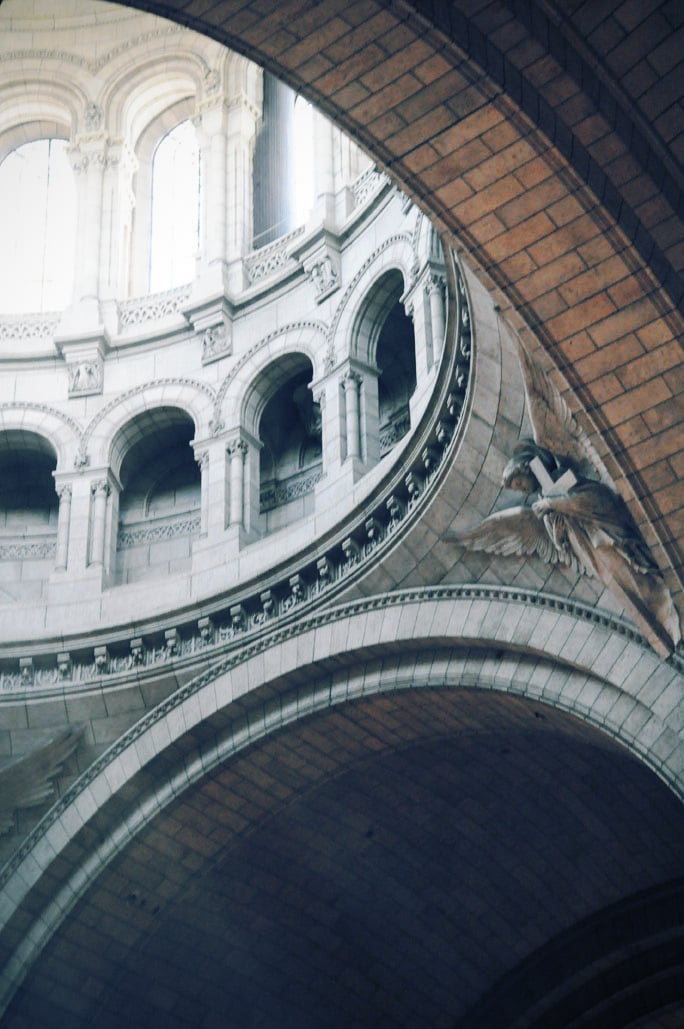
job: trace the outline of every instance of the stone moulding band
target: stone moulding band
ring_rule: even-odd
[[[302,602],[294,602],[268,615],[245,617],[243,608],[239,605],[241,618],[233,617],[228,625],[198,626],[191,635],[175,635],[173,648],[166,643],[130,649],[128,653],[110,653],[109,648],[97,647],[97,651],[107,651],[105,660],[70,662],[65,676],[64,666],[35,668],[29,684],[21,671],[0,672],[0,703],[2,696],[44,696],[56,691],[90,689],[94,686],[119,686],[129,678],[133,670],[138,678],[146,673],[152,677],[166,666],[189,667],[197,660],[218,659],[219,665],[212,665],[212,674],[223,665],[227,668],[253,654],[295,636],[305,629],[333,623],[340,618],[371,610],[388,608],[421,600],[460,600],[505,601],[555,610],[586,622],[605,627],[617,635],[645,646],[646,642],[631,625],[590,605],[559,596],[514,587],[467,584],[447,587],[428,587],[385,594],[354,602],[307,617]],[[684,673],[684,658],[673,654],[669,663]],[[278,626],[279,615],[295,615],[287,624]]]

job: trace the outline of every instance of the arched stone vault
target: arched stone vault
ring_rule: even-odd
[[[4,1003],[8,1003],[22,976],[87,886],[140,829],[217,764],[304,717],[367,695],[411,687],[492,689],[575,713],[633,749],[681,795],[684,789],[680,724],[683,709],[681,673],[662,664],[649,649],[611,626],[554,603],[542,606],[484,589],[459,597],[451,591],[399,593],[331,611],[226,658],[158,704],[99,758],[50,811],[4,868],[1,911],[6,962],[2,978]],[[85,851],[77,841],[84,831],[91,842]],[[54,879],[57,867],[59,882],[46,889],[44,876]],[[100,823],[114,813],[106,831]]]
[[[191,1],[129,4],[171,18],[224,42],[276,73],[317,103],[377,159],[450,236],[495,298],[506,320],[549,354],[617,462],[640,523],[649,521],[681,584],[680,414],[677,401],[684,292],[681,246],[682,177],[678,159],[676,128],[664,114],[679,95],[676,63],[656,57],[658,86],[638,94],[632,80],[621,80],[625,51],[647,57],[652,39],[661,47],[673,31],[665,2],[654,6],[646,18],[592,14],[592,5],[532,4],[518,10],[501,3],[368,2],[347,7],[290,0],[265,13],[259,4],[226,0],[199,14]],[[613,43],[605,59],[601,31]]]

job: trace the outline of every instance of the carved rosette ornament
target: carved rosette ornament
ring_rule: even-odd
[[[596,451],[551,380],[520,345],[519,352],[529,416],[533,427],[534,439],[523,439],[517,444],[503,474],[503,487],[526,494],[527,502],[495,513],[468,531],[450,534],[449,538],[467,548],[505,556],[537,555],[547,563],[558,563],[600,580],[609,592],[616,597],[656,652],[666,659],[681,641],[680,618],[660,571],[624,500],[618,495]]]

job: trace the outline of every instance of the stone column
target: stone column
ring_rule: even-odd
[[[105,554],[105,534],[107,518],[107,503],[111,490],[109,482],[105,479],[100,479],[91,483],[91,493],[93,498],[92,515],[90,561],[90,566],[103,566]]]
[[[204,450],[195,454],[195,459],[199,467],[201,479],[200,486],[200,501],[201,507],[200,516],[201,520],[200,525],[200,534],[202,537],[207,536],[209,520],[209,450]]]
[[[78,222],[76,256],[76,273],[74,299],[76,304],[97,301],[99,285],[102,230],[103,187],[107,148],[107,139],[104,133],[79,136],[69,152],[76,179],[78,203]]]
[[[361,453],[360,425],[359,410],[359,392],[362,379],[358,372],[350,371],[341,379],[345,395],[346,433],[346,455],[347,459],[359,458]]]
[[[227,253],[227,157],[226,146],[227,118],[226,103],[223,94],[217,94],[207,102],[194,122],[198,136],[202,174],[203,205],[202,246],[204,266],[225,261]]]
[[[71,484],[63,484],[57,487],[57,492],[59,499],[59,505],[57,531],[56,554],[55,566],[57,570],[66,570],[68,561],[68,550],[71,513],[72,489]]]
[[[227,450],[230,460],[230,494],[229,525],[244,526],[244,469],[248,448],[247,444],[243,440],[237,439],[228,445]]]
[[[445,277],[432,271],[426,280],[425,289],[429,299],[429,303],[431,346],[430,364],[437,362],[442,351],[444,341],[445,329]]]

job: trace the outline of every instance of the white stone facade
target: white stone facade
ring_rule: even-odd
[[[13,33],[7,34],[3,56],[9,78],[30,75],[35,82],[34,120],[20,132],[23,98],[9,89],[0,113],[0,160],[21,141],[47,134],[67,137],[79,200],[73,302],[61,313],[0,315],[0,433],[26,469],[51,454],[55,496],[28,512],[10,512],[0,531],[0,632],[10,642],[21,628],[32,633],[88,631],[97,624],[118,624],[130,609],[129,586],[135,588],[135,609],[143,618],[232,589],[324,533],[374,489],[392,458],[388,455],[421,417],[435,383],[446,329],[447,296],[444,254],[427,222],[337,129],[314,111],[315,199],[308,221],[260,250],[251,247],[255,139],[262,119],[261,72],[242,57],[157,19],[110,8],[81,15],[79,33],[41,30],[35,17],[24,40],[19,5],[8,5]],[[192,281],[157,294],[145,292],[149,262],[152,161],[156,145],[174,125],[191,116],[197,132],[202,170],[202,241]],[[104,49],[100,41],[103,25],[111,37]],[[404,350],[402,371],[394,358]]]

